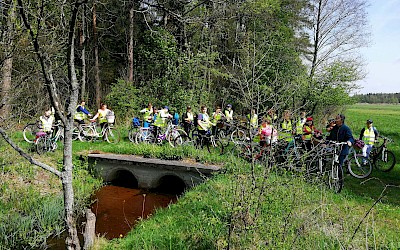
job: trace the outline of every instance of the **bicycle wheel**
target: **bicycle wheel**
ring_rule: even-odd
[[[139,134],[139,128],[135,127],[131,127],[128,132],[128,138],[131,142],[136,143],[136,136],[138,132]]]
[[[171,146],[173,147],[178,146],[183,144],[183,136],[182,138],[181,133],[187,134],[183,131],[176,130],[169,133],[169,134],[167,139],[170,145]]]
[[[361,155],[356,155],[355,157],[351,157],[351,158],[348,162],[348,169],[350,173],[352,176],[360,179],[368,177],[371,174],[372,170],[372,165],[369,159]]]
[[[148,129],[143,129],[145,130],[140,130],[136,135],[135,142],[138,143],[153,143],[155,142],[155,138],[153,132]]]
[[[334,164],[332,168],[327,172],[328,176],[328,184],[329,188],[333,190],[336,193],[340,193],[342,189],[344,184],[343,175],[343,168],[338,164]]]
[[[105,133],[105,138],[108,143],[118,143],[120,140],[120,135],[118,130],[114,130],[109,127],[108,127]]]
[[[385,172],[388,172],[393,169],[396,163],[396,161],[394,153],[390,151],[386,150],[385,150],[376,157],[374,161],[374,164],[378,170]]]
[[[24,140],[28,142],[29,143],[34,143],[36,139],[36,133],[40,131],[39,124],[37,123],[30,123],[26,125],[23,130],[23,134]]]
[[[94,141],[97,137],[98,134],[97,133],[93,127],[87,126],[88,127],[83,127],[81,132],[80,134],[80,138],[78,138],[82,141],[90,141],[88,142]]]
[[[79,126],[78,124],[78,126],[74,126],[73,129],[72,136],[72,140],[78,140],[82,141],[82,139],[80,135],[81,134],[81,130]]]
[[[229,145],[229,138],[226,134],[224,130],[219,130],[217,133],[218,140],[221,141],[221,142],[225,148],[226,147]]]
[[[246,135],[245,131],[244,131],[240,129],[237,129],[231,133],[231,140],[235,143],[240,142],[244,142],[246,139]]]
[[[40,155],[44,153],[50,151],[49,142],[49,140],[48,136],[41,136],[43,137],[39,137],[36,141],[36,150],[39,155]]]
[[[218,140],[211,139],[209,138],[210,141],[207,144],[207,149],[210,154],[215,154],[222,155],[224,151],[224,147],[220,141]]]

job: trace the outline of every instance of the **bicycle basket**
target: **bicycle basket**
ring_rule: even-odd
[[[115,116],[113,111],[109,111],[106,116],[107,122],[111,124],[115,122]]]
[[[362,149],[365,145],[364,141],[362,140],[356,139],[353,145],[353,149],[354,148],[358,150]]]

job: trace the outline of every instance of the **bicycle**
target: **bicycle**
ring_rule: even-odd
[[[225,147],[229,146],[228,145],[231,140],[234,144],[235,143],[242,141],[242,142],[246,140],[246,132],[237,125],[238,123],[233,121],[229,123],[226,122],[220,125],[218,125],[218,129],[217,130],[216,135],[223,145]]]
[[[23,132],[23,136],[25,141],[29,143],[35,143],[35,142],[37,138],[37,133],[41,131],[42,128],[41,123],[40,121],[37,121],[33,123],[29,123],[24,127]]]
[[[361,154],[357,154],[356,150],[352,147],[351,147],[349,151],[349,155],[346,156],[345,163],[347,164],[347,168],[349,172],[353,177],[361,179],[366,178],[371,174],[372,170],[372,165],[369,159]]]
[[[87,125],[81,125],[82,129],[82,133],[79,133],[78,137],[84,137],[80,139],[82,141],[86,139],[88,141],[94,141],[101,137],[106,141],[109,143],[115,143],[119,142],[120,138],[120,136],[118,130],[113,130],[113,125],[110,123],[105,123],[101,130],[99,131],[95,121],[94,121]]]
[[[344,176],[343,169],[339,162],[339,158],[341,150],[343,145],[347,144],[347,142],[330,142],[330,145],[333,145],[333,147],[328,147],[324,144],[321,145],[316,161],[316,165],[312,169],[308,169],[307,173],[314,172],[317,176],[321,176],[325,181],[328,187],[328,188],[332,189],[335,193],[340,193],[344,185]]]
[[[58,124],[54,125],[55,129],[52,135],[45,132],[39,132],[37,133],[37,137],[38,137],[35,142],[36,148],[36,150],[39,155],[44,153],[45,152],[55,151],[56,150],[58,146],[57,142],[63,140],[63,136],[64,130],[61,124],[62,123],[56,123]]]
[[[381,171],[386,172],[387,172],[391,171],[394,167],[396,163],[396,159],[394,153],[391,151],[387,149],[387,143],[389,142],[393,142],[392,140],[386,137],[382,137],[383,139],[383,143],[377,147],[374,146],[374,147],[370,153],[369,157],[371,158],[374,167]]]
[[[212,134],[210,130],[209,130],[204,134],[202,134],[195,130],[192,134],[192,139],[195,147],[199,149],[203,149],[205,145],[206,146],[209,153],[212,154],[217,154],[222,155],[224,152],[224,147],[221,141],[218,139],[213,135]]]

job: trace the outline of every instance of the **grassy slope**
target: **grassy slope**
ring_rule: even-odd
[[[257,186],[253,188],[251,166],[244,162],[223,158],[228,173],[219,176],[189,191],[175,204],[166,209],[159,210],[151,219],[140,223],[127,237],[110,242],[104,249],[224,249],[228,246],[233,249],[299,249],[366,248],[400,249],[399,228],[400,214],[399,189],[393,187],[386,190],[383,199],[374,206],[375,201],[382,193],[386,184],[400,186],[399,163],[391,173],[374,172],[369,180],[357,180],[348,175],[345,179],[345,188],[341,194],[334,194],[317,183],[310,184],[290,175],[270,173],[267,178],[262,178],[263,167],[259,166],[254,170]],[[395,125],[400,119],[400,106],[369,106],[365,111],[365,106],[355,105],[346,111],[348,125],[355,131],[360,131],[366,119],[373,119],[380,132],[396,141],[390,148],[396,152],[396,157],[400,160],[398,144],[400,137]],[[362,221],[360,228],[353,238],[354,232]],[[264,182],[265,190],[258,189]],[[133,145],[129,151],[137,151]],[[151,153],[155,155],[164,153]]]

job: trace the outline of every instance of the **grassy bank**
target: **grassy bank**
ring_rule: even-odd
[[[164,159],[196,161],[204,163],[223,164],[226,171],[185,193],[176,204],[171,205],[167,208],[158,210],[149,220],[142,221],[124,238],[104,242],[96,247],[103,249],[291,249],[335,249],[339,248],[360,249],[367,248],[390,249],[400,249],[399,235],[400,205],[398,197],[400,182],[400,164],[396,165],[395,169],[388,173],[374,171],[368,180],[358,180],[346,174],[344,190],[339,194],[335,194],[325,188],[324,184],[318,181],[312,183],[306,182],[302,176],[278,169],[269,170],[264,166],[250,164],[229,155],[220,156],[210,155],[204,150],[199,150],[189,147],[170,148],[151,145],[137,145],[130,143],[126,138],[115,146],[102,142],[88,143],[74,142],[75,155],[92,151],[99,151],[126,154],[133,154]],[[29,191],[26,197],[36,192],[35,197],[56,197],[47,199],[38,199],[36,207],[32,200],[23,206],[34,207],[38,212],[41,205],[57,203],[60,185],[57,180],[42,178],[41,170],[34,168],[19,160],[17,156],[8,149],[7,154],[12,154],[12,163],[8,162],[4,165],[1,180],[7,180],[7,185],[0,183],[8,196],[20,197],[11,187],[11,180],[22,179],[24,183],[19,190],[26,190],[28,186],[36,191]],[[356,136],[365,124],[365,119],[373,119],[376,127],[384,135],[392,138],[396,142],[389,146],[400,162],[399,147],[400,134],[395,125],[400,119],[400,107],[388,105],[353,105],[346,110],[347,122]],[[89,173],[84,163],[75,167],[76,191],[82,202],[98,183]],[[17,201],[2,194],[2,218],[11,219],[3,217],[14,210],[10,204]],[[39,158],[49,163],[56,165],[61,156],[60,151]],[[59,214],[47,212],[53,216],[45,220],[50,225],[60,225]],[[28,147],[17,133],[14,138],[23,146]],[[18,214],[22,219],[26,209],[17,208]],[[61,229],[49,228],[46,232],[56,232]],[[120,133],[126,136],[127,130]],[[0,159],[5,162],[4,154]],[[38,190],[47,190],[44,194]]]
[[[64,230],[64,212],[62,187],[58,178],[46,171],[30,164],[25,160],[2,140],[0,140],[0,249],[36,249],[45,247],[46,240],[49,236],[61,234]],[[76,210],[77,214],[81,214],[88,203],[93,192],[101,186],[101,181],[92,177],[88,168],[87,164],[83,163],[75,157],[74,179],[73,183],[75,191]],[[31,145],[23,141],[21,132],[18,132],[12,135],[15,142],[36,158],[51,166],[55,167],[61,170],[62,162],[62,154],[61,150],[41,156],[36,155]]]

